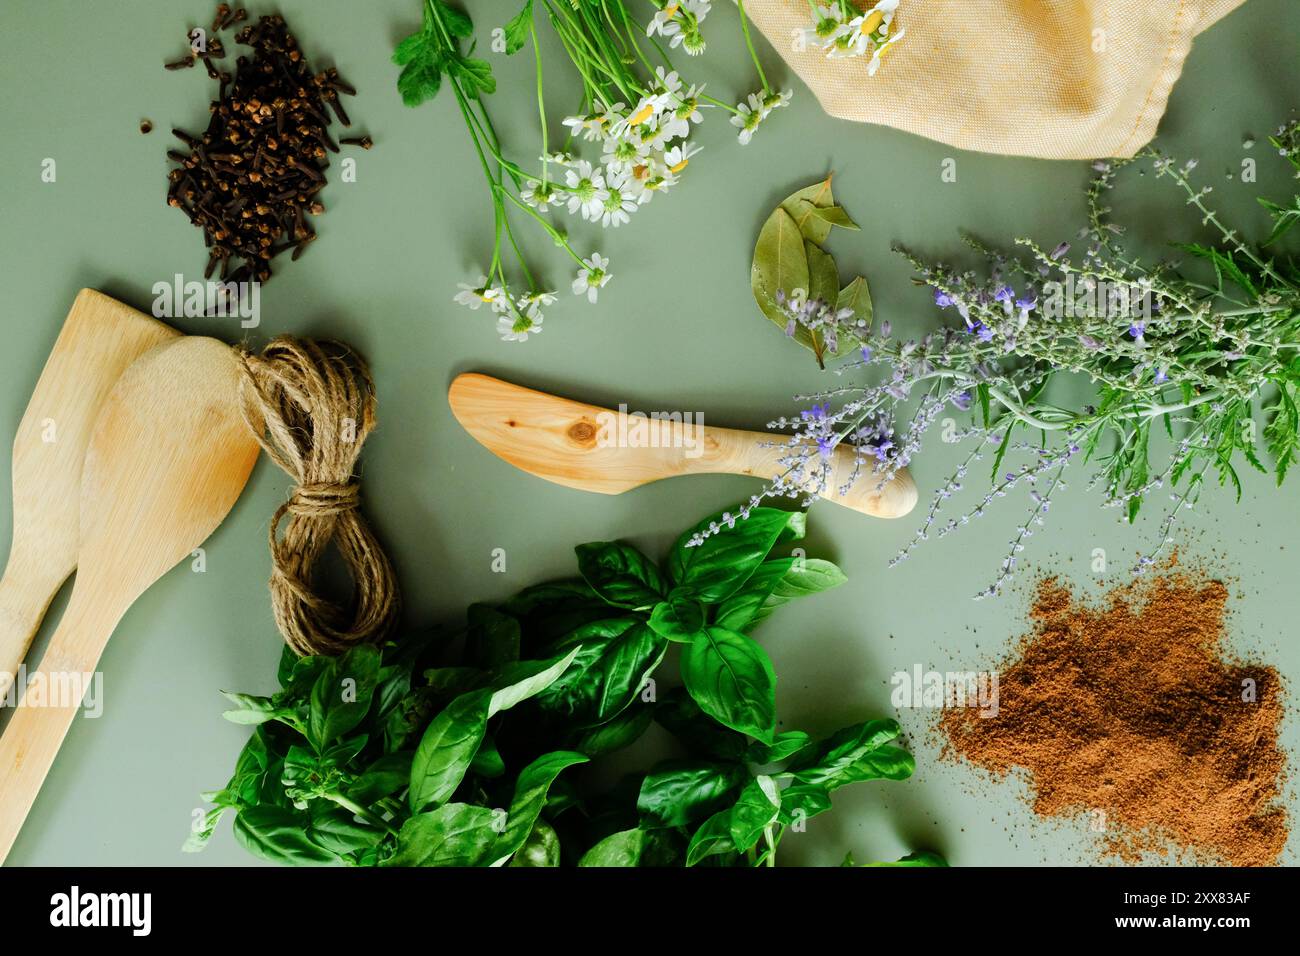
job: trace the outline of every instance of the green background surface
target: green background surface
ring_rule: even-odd
[[[319,243],[265,287],[255,344],[279,333],[345,338],[370,358],[379,385],[381,425],[363,452],[366,509],[395,556],[411,625],[452,618],[470,601],[499,599],[530,583],[572,572],[572,544],[624,536],[658,556],[682,527],[755,491],[747,478],[686,477],[611,498],[560,488],[517,471],[476,445],[451,418],[444,396],[454,374],[475,369],[599,404],[701,411],[708,423],[759,428],[826,378],[754,308],[747,281],[753,240],[766,213],[786,194],[834,170],[837,195],[864,230],[831,238],[842,271],[870,277],[877,313],[901,328],[926,327],[940,318],[889,245],[896,240],[935,257],[953,256],[963,227],[999,243],[1024,234],[1054,245],[1081,225],[1088,164],[976,155],[895,131],[832,120],[765,46],[773,77],[794,86],[796,100],[741,149],[722,115],[713,115],[697,136],[705,146],[679,187],[606,236],[575,223],[578,245],[611,255],[614,277],[594,309],[568,295],[569,268],[541,234],[530,236],[533,260],[562,295],[540,335],[521,345],[498,342],[489,317],[451,304],[456,282],[476,278],[490,255],[491,220],[486,189],[451,97],[409,111],[395,94],[392,44],[420,23],[416,0],[358,3],[285,0],[279,5],[317,70],[332,63],[361,91],[347,109],[377,147],[358,157],[357,183],[330,182]],[[212,16],[207,2],[8,0],[0,9],[2,116],[0,143],[0,269],[4,282],[0,383],[0,432],[13,433],[76,290],[94,286],[148,311],[154,281],[200,276],[205,260],[200,234],[164,202],[168,127],[201,128],[214,87],[200,70],[166,73],[161,64],[183,52],[185,29]],[[219,688],[268,693],[281,647],[268,606],[267,521],[289,490],[287,479],[264,459],[231,516],[207,544],[206,574],[181,565],[145,594],[123,619],[102,660],[107,704],[102,719],[76,721],[8,862],[12,864],[247,864],[226,823],[203,856],[180,854],[198,792],[224,784],[247,731],[222,721]],[[987,669],[1026,627],[1028,579],[999,601],[974,603],[968,597],[988,582],[1023,511],[1016,501],[954,539],[932,541],[899,570],[884,566],[917,525],[872,520],[821,502],[811,512],[808,554],[835,559],[851,577],[848,586],[785,609],[758,632],[781,676],[777,697],[784,725],[819,732],[890,711],[888,675],[900,669]],[[837,793],[835,809],[781,844],[785,862],[891,859],[924,846],[959,864],[1077,864],[1099,860],[1087,816],[1043,824],[1026,807],[1024,781],[993,782],[971,768],[940,763],[927,712],[900,713],[919,765],[912,781],[857,786]],[[1253,0],[1197,41],[1162,124],[1159,144],[1182,157],[1197,156],[1216,203],[1257,234],[1265,219],[1254,198],[1292,185],[1264,138],[1296,105],[1300,6],[1289,0]],[[1179,534],[1182,550],[1233,581],[1229,646],[1275,664],[1294,689],[1300,674],[1295,546],[1300,494],[1244,469],[1245,498],[1209,493]],[[1061,573],[1084,589],[1116,584],[1156,531],[1152,516],[1127,529],[1076,481],[1053,508],[1052,528],[1023,555],[1031,572]],[[731,4],[714,4],[707,57],[677,63],[722,98],[737,100],[753,86]],[[490,55],[501,86],[489,104],[511,150],[526,159],[539,152],[530,60]],[[1146,177],[1123,191],[1140,238],[1151,244],[1199,230],[1168,186]],[[953,468],[955,452],[935,441],[912,469],[924,495]],[[243,333],[229,320],[181,319],[182,330],[237,341]],[[513,13],[513,0],[473,3],[480,36]],[[571,102],[553,55],[547,81],[556,120]],[[1249,155],[1261,162],[1257,186],[1226,177]],[[1107,549],[1109,573],[1090,573],[1092,549]],[[490,572],[492,549],[506,549],[507,573]],[[57,182],[41,183],[41,161],[57,160]],[[955,157],[957,182],[940,182],[940,165]],[[66,599],[66,588],[46,623],[38,653]],[[1299,731],[1291,714],[1283,738],[1293,751]],[[0,541],[9,539],[10,513],[0,508]]]

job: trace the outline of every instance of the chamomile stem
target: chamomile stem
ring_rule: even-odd
[[[737,6],[745,42],[752,60],[755,66],[765,94],[770,94],[772,91],[761,65],[753,43],[745,10],[743,0],[737,0]]]
[[[535,26],[535,21],[530,20],[529,28],[535,56],[537,92],[537,97],[542,143],[543,169],[542,184],[548,183],[549,162],[548,129],[543,91],[543,75],[541,53]]]

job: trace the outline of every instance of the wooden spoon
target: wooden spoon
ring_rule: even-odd
[[[148,350],[180,335],[177,331],[92,289],[80,291],[52,350],[16,434],[13,450],[13,530],[8,562],[0,582],[0,695],[17,673],[52,598],[75,568],[78,543],[78,506],[83,463],[92,428],[104,400],[128,366]]]
[[[186,337],[158,346],[130,366],[109,395],[95,424],[86,455],[80,493],[80,540],[77,577],[67,609],[32,680],[55,686],[54,678],[92,674],[116,625],[133,602],[158,578],[200,546],[226,516],[245,485],[260,449],[241,415],[237,396],[241,372],[235,352],[215,339]],[[6,856],[35,799],[81,701],[59,706],[25,706],[26,694],[0,738],[0,861]]]
[[[789,449],[763,446],[781,436],[677,422],[647,425],[613,411],[552,396],[477,373],[465,373],[454,379],[447,398],[458,421],[474,438],[499,457],[529,473],[569,487],[613,495],[662,478],[688,474],[742,474],[770,480],[787,470],[778,461]],[[834,478],[822,493],[827,500],[874,517],[893,518],[910,513],[918,498],[915,486],[905,468],[881,489],[865,471],[843,496],[840,489],[854,469],[853,453],[841,445],[831,454]]]

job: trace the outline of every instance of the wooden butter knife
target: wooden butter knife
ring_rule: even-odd
[[[614,495],[663,478],[691,474],[739,474],[770,480],[787,471],[779,460],[791,450],[767,445],[781,436],[702,425],[699,421],[640,419],[622,413],[553,396],[478,373],[464,373],[453,381],[447,397],[454,415],[468,433],[497,456],[531,474],[568,487]],[[845,495],[839,489],[854,469],[853,451],[843,446],[834,449],[831,459],[834,477],[822,494],[825,499],[874,517],[893,518],[910,513],[917,500],[916,486],[904,468],[882,488],[867,474],[862,474]]]

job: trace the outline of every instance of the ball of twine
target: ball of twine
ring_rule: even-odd
[[[359,510],[360,494],[354,466],[366,438],[375,426],[375,389],[366,363],[343,343],[280,337],[273,340],[260,355],[240,349],[244,373],[239,393],[244,417],[263,449],[294,481],[294,492],[273,516],[268,533],[273,566],[270,587],[275,623],[289,646],[299,655],[338,654],[359,643],[382,640],[394,626],[400,603],[393,567]],[[353,581],[351,601],[340,602],[321,595],[315,581],[315,568],[332,541]]]

